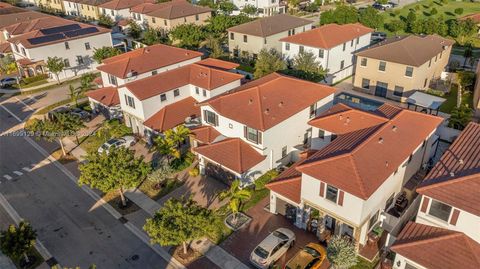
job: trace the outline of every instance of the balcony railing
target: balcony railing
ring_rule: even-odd
[[[397,236],[400,232],[402,228],[416,213],[418,209],[420,202],[420,196],[416,196],[411,203],[409,200],[409,204],[401,213],[394,209],[395,206],[390,207],[387,211],[382,212],[382,228],[393,236]]]

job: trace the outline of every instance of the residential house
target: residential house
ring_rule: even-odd
[[[199,125],[200,107],[196,106],[196,102],[201,102],[208,99],[240,86],[240,81],[244,76],[210,66],[204,65],[200,62],[187,65],[163,72],[156,75],[130,82],[118,88],[118,92],[120,99],[120,103],[127,126],[131,127],[134,132],[144,136],[148,142],[152,136],[173,128],[181,124]]]
[[[341,25],[335,24],[327,24],[314,29],[286,37],[281,39],[282,45],[282,53],[285,58],[291,62],[300,53],[304,52],[313,54],[318,64],[328,71],[326,79],[327,83],[332,84],[353,75],[354,54],[364,48],[370,45],[371,35],[373,29],[366,27],[358,23]]]
[[[135,6],[130,9],[130,18],[134,21],[144,29],[148,28],[148,21],[145,15],[146,14],[155,10],[161,8],[165,5],[150,3],[144,3],[139,5]]]
[[[119,21],[123,19],[129,19],[131,14],[130,13],[130,9],[138,5],[146,3],[155,3],[155,0],[114,0],[107,2],[100,5],[99,6],[100,13],[111,18],[114,21]]]
[[[63,1],[61,0],[37,0],[36,3],[36,5],[42,8],[56,12],[61,13],[65,12],[64,11],[63,5]]]
[[[356,53],[357,59],[355,63],[355,70],[353,83],[356,90],[374,95],[399,101],[404,101],[415,91],[428,89],[431,83],[439,79],[447,64],[454,41],[435,35],[420,36],[410,35],[409,36],[395,37],[388,39],[360,52]]]
[[[202,124],[215,129],[214,133],[220,133],[222,137],[212,138],[207,140],[200,138],[197,142],[201,145],[193,149],[199,158],[199,165],[201,173],[223,180],[230,184],[233,179],[241,179],[243,184],[248,184],[267,171],[287,164],[296,160],[299,152],[308,145],[311,129],[306,122],[311,118],[332,105],[335,89],[326,85],[322,85],[279,74],[273,73],[262,78],[252,81],[226,93],[200,103],[202,114]]]
[[[480,267],[480,146],[480,125],[471,121],[467,126],[435,165],[416,190],[421,196],[421,205],[417,212],[416,223],[410,223],[403,230],[391,248],[396,253],[394,268],[476,268]]]
[[[7,39],[11,38],[11,32],[4,30],[8,27],[12,25],[16,25],[24,22],[28,23],[30,21],[43,17],[53,18],[55,17],[43,13],[21,9],[15,8],[13,9],[1,7],[0,12],[0,31],[2,32],[0,35],[0,43],[7,43]],[[22,31],[16,31],[19,33]]]
[[[59,73],[59,78],[64,79],[95,70],[96,62],[92,60],[94,49],[106,46],[112,46],[112,42],[110,30],[104,28],[76,22],[53,17],[47,17],[25,22],[7,27],[6,31],[10,33],[17,33],[16,29],[23,29],[22,33],[8,39],[10,44],[16,61],[21,71],[22,75],[27,77],[48,72],[46,65],[48,57],[58,57],[62,58],[65,64],[64,70]],[[53,78],[53,74],[49,75]],[[42,25],[46,27],[39,27]]]
[[[118,93],[118,89],[115,87],[109,86],[107,87],[103,87],[95,90],[89,91],[85,94],[88,98],[90,106],[92,110],[98,113],[102,113],[107,119],[118,118],[122,116],[119,97]]]
[[[81,0],[79,4],[80,4],[80,16],[85,19],[92,21],[97,21],[100,17],[101,14],[99,6],[103,4],[112,1],[110,0]]]
[[[165,33],[179,25],[192,23],[199,25],[204,25],[211,16],[212,11],[209,7],[198,6],[190,3],[184,0],[173,0],[173,1],[157,4],[156,7],[144,7],[143,19],[146,20],[149,27],[160,30]],[[141,14],[136,12],[135,12],[137,14]]]
[[[63,5],[65,14],[67,15],[79,17],[81,16],[81,2],[84,0],[63,0]]]
[[[280,53],[282,50],[282,45],[280,41],[282,38],[310,30],[313,25],[313,21],[285,14],[281,14],[259,19],[227,29],[228,33],[228,43],[230,53],[235,57],[246,57],[251,56],[255,59],[260,51],[263,49],[275,49]]]
[[[294,220],[296,226],[304,229],[311,230],[323,241],[327,241],[334,235],[345,235],[353,239],[360,255],[369,260],[373,260],[378,253],[378,248],[371,248],[370,241],[374,241],[373,230],[380,225],[381,220],[389,216],[392,208],[399,197],[405,198],[409,205],[419,204],[414,192],[415,175],[432,156],[438,137],[435,132],[444,119],[438,117],[404,109],[386,104],[371,113],[352,108],[342,104],[338,104],[309,122],[312,127],[310,150],[305,153],[303,159],[296,163],[267,185],[270,190],[270,212],[284,215]],[[385,227],[386,233],[395,233],[406,219],[412,216],[400,216],[406,211],[397,214],[389,227]],[[313,222],[316,228],[312,229]]]
[[[246,6],[247,5],[251,5],[257,8],[258,15],[263,17],[264,16],[272,16],[277,14],[281,14],[286,12],[286,8],[285,4],[282,4],[280,0],[260,0],[251,2],[239,0],[233,0],[232,2],[234,3],[236,7],[240,10]]]

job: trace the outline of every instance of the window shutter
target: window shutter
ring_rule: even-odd
[[[430,199],[424,196],[423,201],[421,208],[421,212],[426,213]]]
[[[320,182],[320,191],[319,195],[322,197],[326,196],[325,195],[325,184],[324,182]]]
[[[247,140],[247,126],[244,126],[244,136]]]
[[[262,133],[259,131],[257,131],[258,136],[257,137],[257,144],[261,144],[262,142]]]
[[[339,190],[338,205],[343,206],[344,196],[344,192],[340,190]]]
[[[451,225],[456,225],[460,212],[458,209],[454,209],[452,215],[450,222]]]

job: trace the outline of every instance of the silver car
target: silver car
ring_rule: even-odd
[[[98,152],[98,153],[102,154],[101,153],[105,152],[108,154],[109,149],[112,147],[123,147],[127,148],[133,146],[136,142],[136,141],[135,137],[131,136],[123,136],[125,137],[117,138],[113,138],[104,143],[103,145],[99,147]]]
[[[288,249],[294,245],[295,239],[295,234],[291,230],[284,228],[279,228],[267,236],[252,252],[250,256],[250,261],[255,267],[263,269],[268,268],[272,265],[286,253]]]

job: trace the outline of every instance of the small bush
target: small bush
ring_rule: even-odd
[[[458,15],[462,15],[464,11],[463,8],[456,8],[454,11],[455,14]]]
[[[434,15],[438,13],[437,9],[436,8],[432,8],[430,12],[430,15]]]
[[[171,167],[176,171],[181,171],[185,169],[190,166],[193,162],[195,158],[195,156],[193,153],[189,152],[188,151],[185,155],[178,159],[174,159],[171,163]]]
[[[22,80],[24,84],[31,84],[31,83],[47,79],[48,78],[48,74],[41,74],[36,76],[23,78]]]
[[[199,175],[199,169],[196,167],[194,168],[189,171],[189,175],[192,177],[195,177]]]

